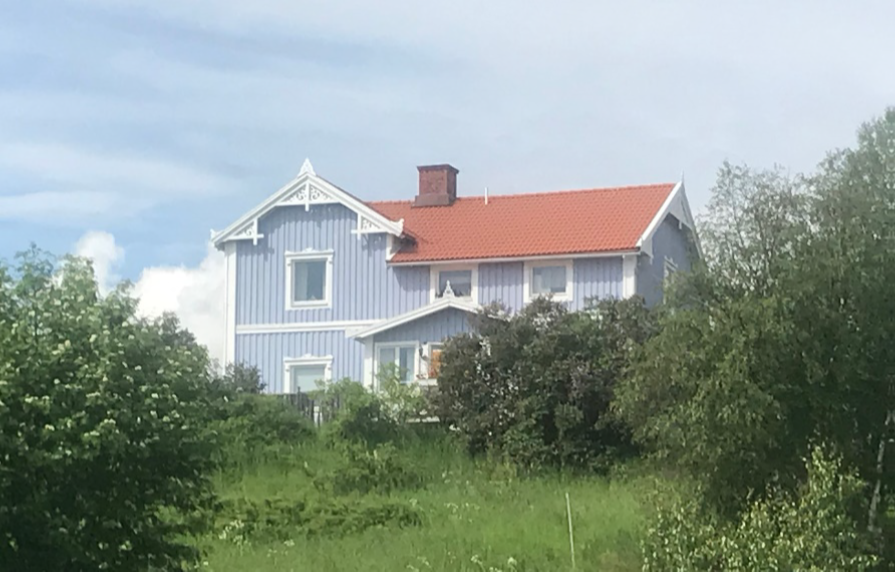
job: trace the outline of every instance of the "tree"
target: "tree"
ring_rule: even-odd
[[[597,467],[622,454],[630,452],[630,441],[626,430],[607,413],[616,383],[627,364],[633,348],[652,334],[650,314],[640,299],[620,301],[604,300],[584,311],[570,312],[560,303],[539,298],[517,314],[508,317],[500,307],[489,308],[476,318],[474,332],[452,338],[446,344],[442,355],[439,376],[438,411],[442,420],[453,425],[465,439],[473,452],[498,451],[524,467],[554,466]]]
[[[101,298],[89,263],[70,257],[58,265],[35,247],[19,256],[17,268],[0,267],[0,561],[13,570],[146,570],[149,566],[178,570],[184,562],[195,557],[195,551],[183,543],[183,536],[199,529],[202,520],[195,518],[211,498],[208,477],[212,464],[212,447],[201,426],[208,383],[208,355],[170,315],[154,321],[136,316],[136,302],[124,286]]]
[[[644,345],[632,373],[620,387],[615,408],[630,424],[638,441],[660,456],[689,469],[702,483],[706,498],[717,507],[738,510],[750,492],[761,494],[773,485],[794,490],[805,476],[799,460],[808,454],[812,442],[826,443],[868,483],[877,479],[877,453],[884,434],[887,412],[892,410],[895,363],[895,298],[891,295],[895,276],[895,110],[861,128],[856,148],[832,153],[812,176],[787,178],[781,171],[760,172],[724,165],[702,226],[706,263],[675,283],[661,319],[661,332]]]

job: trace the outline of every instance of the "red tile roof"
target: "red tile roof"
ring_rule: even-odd
[[[652,185],[570,191],[490,196],[486,206],[483,197],[460,197],[450,206],[411,208],[411,201],[379,201],[366,204],[392,220],[404,219],[404,230],[416,240],[416,244],[405,248],[393,257],[392,263],[540,256],[544,255],[594,253],[632,250],[673,189],[674,183]]]

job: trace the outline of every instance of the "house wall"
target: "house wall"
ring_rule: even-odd
[[[236,362],[254,365],[259,368],[263,381],[267,386],[265,392],[278,393],[284,392],[285,360],[289,358],[298,358],[308,355],[317,357],[332,356],[332,379],[336,380],[346,377],[359,381],[362,377],[363,347],[361,343],[346,337],[345,331],[325,331],[317,332],[258,334],[239,334],[236,339]]]
[[[678,219],[670,214],[657,229],[653,237],[653,255],[652,259],[645,255],[641,255],[638,261],[637,274],[637,293],[644,297],[646,303],[649,307],[658,304],[663,299],[664,270],[666,257],[671,259],[677,266],[680,273],[691,269],[691,245],[689,229],[679,227]]]
[[[236,297],[236,325],[381,319],[409,311],[429,302],[429,272],[427,267],[391,267],[386,264],[386,234],[358,236],[350,232],[356,228],[357,214],[342,205],[313,205],[308,212],[301,206],[281,207],[273,210],[259,221],[259,230],[264,236],[256,246],[246,240],[237,244]],[[307,249],[333,251],[332,304],[330,308],[286,310],[286,252],[298,252]]]
[[[469,313],[453,308],[448,308],[441,311],[381,333],[374,336],[374,343],[417,341],[421,343],[433,342],[440,342],[449,337],[460,333],[470,331]]]

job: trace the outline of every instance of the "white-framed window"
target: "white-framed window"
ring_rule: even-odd
[[[433,265],[431,269],[430,289],[432,301],[442,298],[449,284],[454,297],[471,299],[473,301],[477,301],[478,281],[478,267],[474,265],[452,266],[445,266]]]
[[[284,384],[284,393],[305,393],[318,389],[318,382],[329,382],[332,378],[332,356],[307,356],[298,358],[288,358],[284,360],[285,371]]]
[[[670,257],[665,257],[664,262],[664,267],[663,276],[665,280],[678,271],[677,265]]]
[[[374,360],[374,374],[377,387],[379,383],[378,375],[388,366],[394,366],[399,379],[403,384],[415,381],[418,370],[419,342],[390,342],[388,343],[379,343],[375,345]]]
[[[545,260],[543,261],[527,261],[524,266],[524,302],[529,302],[541,296],[549,296],[558,301],[568,301],[573,299],[573,260]]]
[[[318,308],[330,307],[332,300],[332,271],[333,255],[332,251],[306,251],[302,252],[287,252],[285,256],[286,266],[286,309]]]

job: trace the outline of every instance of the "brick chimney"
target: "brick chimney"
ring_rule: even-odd
[[[459,170],[448,164],[417,166],[419,173],[419,185],[418,194],[412,203],[412,207],[448,206],[452,204],[456,198],[456,180]]]

